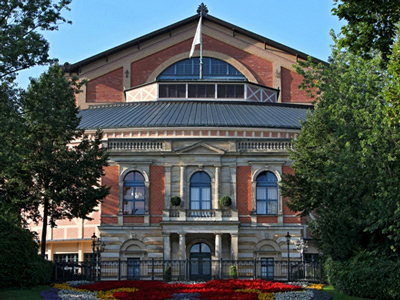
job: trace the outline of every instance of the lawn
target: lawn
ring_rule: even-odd
[[[327,292],[333,296],[333,300],[369,300],[365,298],[353,297],[345,295],[335,290],[334,289],[332,286],[325,286],[323,290]]]
[[[7,290],[5,291],[0,290],[0,300],[43,300],[40,296],[41,291],[46,290],[51,288],[51,286],[47,285],[40,285],[42,286],[37,286],[30,289]]]

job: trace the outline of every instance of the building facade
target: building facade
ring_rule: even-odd
[[[167,260],[229,259],[234,260],[285,260],[288,256],[286,237],[288,231],[293,238],[288,250],[292,259],[301,260],[302,252],[296,246],[296,242],[308,237],[306,227],[297,213],[287,208],[285,198],[280,195],[279,187],[283,174],[292,172],[288,151],[292,146],[292,141],[300,132],[300,120],[304,120],[312,107],[312,99],[297,87],[303,79],[294,71],[293,64],[307,58],[305,54],[209,15],[202,10],[202,51],[197,44],[193,57],[189,58],[192,43],[200,18],[199,14],[69,66],[67,76],[77,75],[89,83],[77,97],[77,105],[81,108],[82,126],[90,137],[98,128],[104,131],[103,144],[110,152],[110,165],[106,168],[102,183],[112,188],[91,222],[78,220],[60,222],[58,227],[49,231],[47,254],[49,258],[68,260],[67,256],[73,254],[76,260],[84,260],[92,252],[90,237],[94,232],[107,244],[101,261],[162,259]],[[228,195],[232,205],[222,206],[220,198]],[[171,205],[171,197],[181,199],[179,205]],[[310,245],[308,253],[317,253]]]

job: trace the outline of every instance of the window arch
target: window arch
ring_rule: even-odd
[[[276,175],[268,171],[264,171],[257,176],[256,181],[256,200],[257,214],[271,214],[276,215],[278,212],[278,181]]]
[[[206,79],[231,80],[241,80],[245,81],[246,77],[238,70],[234,67],[228,63],[219,59],[208,57],[203,57],[203,78]],[[198,57],[193,58],[181,60],[173,64],[164,70],[157,78],[157,80],[198,80],[199,78],[200,61]]]
[[[123,181],[123,192],[124,214],[141,215],[145,214],[145,178],[139,171],[133,171],[126,174]]]
[[[190,180],[190,209],[197,210],[207,210],[211,209],[211,179],[209,175],[202,171],[200,171],[193,174]]]

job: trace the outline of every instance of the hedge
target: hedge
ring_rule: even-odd
[[[400,261],[395,259],[391,259],[382,255],[378,256],[368,253],[362,253],[347,261],[335,261],[328,259],[325,265],[330,284],[337,290],[349,295],[366,298],[379,299],[400,299]]]

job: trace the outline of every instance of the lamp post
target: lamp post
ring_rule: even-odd
[[[100,270],[99,266],[100,254],[104,251],[105,247],[105,245],[104,241],[102,242],[101,238],[96,236],[96,235],[94,232],[91,238],[92,240],[92,249],[96,264],[96,274],[95,272],[96,281],[98,281],[100,277]]]
[[[290,252],[289,245],[290,247],[291,236],[289,232],[288,231],[286,237],[285,235],[287,246],[287,279],[289,282],[290,278],[290,272],[289,268],[290,260]]]

